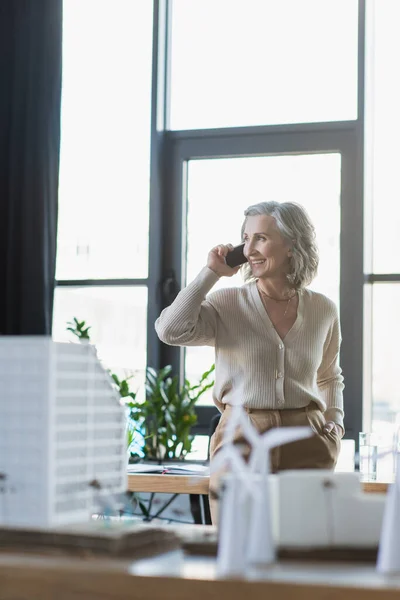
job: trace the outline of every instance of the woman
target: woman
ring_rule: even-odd
[[[223,414],[211,441],[210,460],[221,447],[223,430],[232,404],[242,403],[251,421],[261,433],[273,427],[310,425],[315,433],[314,437],[285,445],[274,450],[271,457],[271,471],[302,468],[334,468],[340,448],[340,439],[343,434],[343,379],[339,365],[340,329],[337,307],[324,295],[306,289],[317,273],[318,259],[314,228],[305,210],[295,203],[264,202],[247,208],[242,229],[242,237],[247,264],[242,267],[246,283],[242,287],[221,289],[205,297],[220,277],[232,277],[240,268],[231,269],[224,261],[232,245],[219,245],[209,252],[207,263],[195,280],[179,293],[172,305],[163,311],[156,323],[158,337],[167,344],[183,346],[211,345],[215,347],[216,374],[213,395],[215,403]],[[238,431],[235,442],[242,444],[244,455],[250,450]],[[216,493],[217,478],[211,478],[210,491]],[[216,503],[211,501],[213,522],[216,518]]]

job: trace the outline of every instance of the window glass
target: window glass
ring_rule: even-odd
[[[190,453],[186,456],[186,460],[191,461],[204,461],[208,459],[208,455],[209,435],[195,435],[192,445],[192,449]]]
[[[400,88],[397,77],[400,48],[400,38],[398,34],[398,25],[400,21],[400,3],[396,0],[384,0],[367,4],[370,27],[367,42],[368,72],[366,102],[366,140],[368,152],[366,165],[368,186],[365,192],[372,193],[373,205],[373,273],[400,273],[400,253],[398,249],[398,241],[400,226],[400,183],[398,175],[398,141],[400,137],[400,122],[398,118],[398,112],[400,104]]]
[[[147,287],[101,287],[89,286],[87,287],[56,287],[55,294],[53,328],[53,338],[57,341],[75,341],[74,335],[67,331],[67,324],[75,317],[80,321],[84,321],[91,327],[90,334],[92,343],[96,346],[99,356],[106,368],[124,377],[134,374],[132,385],[135,390],[142,384],[146,365],[147,297]]]
[[[393,424],[400,418],[400,404],[398,388],[394,383],[397,379],[399,367],[398,342],[400,335],[400,320],[396,317],[400,303],[400,284],[394,283],[383,283],[372,285],[372,426],[373,431],[379,434],[392,432]],[[393,315],[390,322],[388,326],[388,315]]]
[[[172,9],[171,66],[171,96],[170,129],[190,129],[345,120],[357,118],[357,74],[358,4],[356,0],[173,0]]]
[[[63,3],[63,78],[58,235],[57,279],[124,278],[146,278],[148,269],[149,165],[151,91],[152,3],[148,0],[69,0]]]

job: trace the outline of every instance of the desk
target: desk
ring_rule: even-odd
[[[134,492],[150,492],[173,493],[208,495],[209,487],[209,476],[191,476],[179,475],[157,474],[128,474],[128,490]],[[370,493],[386,493],[388,484],[381,482],[362,482],[363,491]]]
[[[386,493],[388,488],[389,483],[377,482],[363,482],[362,485],[364,492],[371,493]]]
[[[215,559],[204,557],[183,557],[178,552],[131,564],[104,560],[89,560],[55,557],[47,558],[0,554],[0,600],[127,600],[134,598],[141,600],[200,600],[206,598],[228,598],[232,600],[242,600],[247,597],[253,600],[264,600],[268,598],[281,600],[398,600],[400,591],[400,576],[382,576],[377,573],[374,564],[358,563],[334,563],[283,561],[267,569],[255,580],[217,580],[215,573]]]
[[[196,524],[211,524],[211,518],[208,499],[209,485],[209,476],[196,476],[160,474],[131,474],[128,474],[128,491],[133,492],[167,493],[176,494],[188,494],[189,496],[192,515]]]
[[[211,524],[211,518],[208,499],[209,485],[209,476],[193,476],[161,474],[128,474],[128,491],[135,492],[165,493],[180,494],[189,494],[191,510],[195,524]],[[386,493],[388,484],[380,482],[363,482],[362,485],[364,492],[371,493]]]
[[[168,493],[187,494],[208,495],[209,487],[209,476],[194,476],[180,475],[158,474],[128,474],[128,491],[135,492],[155,492]]]

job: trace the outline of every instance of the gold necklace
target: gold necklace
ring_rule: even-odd
[[[284,319],[287,313],[289,306],[291,300],[293,296],[289,297],[289,298],[287,302],[286,308],[283,315],[282,320]]]
[[[271,296],[263,290],[257,285],[257,287],[260,293],[270,299],[276,302],[284,302],[288,300],[288,298],[287,297],[283,298],[276,298],[272,296]],[[296,292],[294,289],[293,292],[290,297],[289,295],[289,300],[290,300],[295,296]]]
[[[267,307],[264,300],[262,296],[264,296],[277,302],[282,302],[286,301],[287,302],[285,310],[282,317],[279,322],[279,323],[284,320],[288,311],[290,302],[291,302],[292,298],[296,295],[296,290],[287,300],[286,298],[280,299],[276,299],[270,296],[265,292],[262,290],[257,286],[258,289],[261,294],[261,298],[262,301],[268,313]],[[273,325],[274,327],[275,329],[275,325]]]

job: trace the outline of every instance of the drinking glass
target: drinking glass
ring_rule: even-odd
[[[378,453],[379,442],[376,434],[368,432],[359,432],[359,461],[360,481],[377,481]]]

